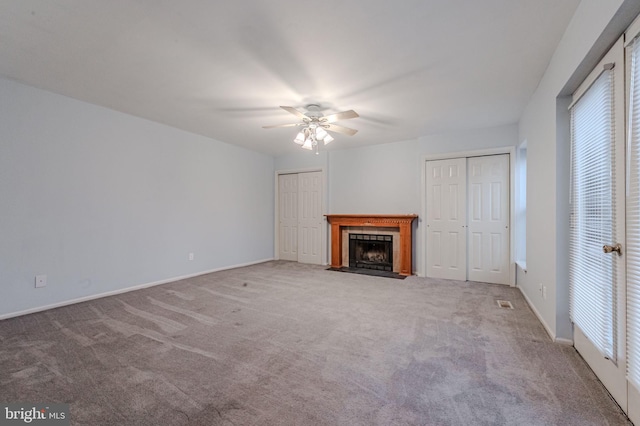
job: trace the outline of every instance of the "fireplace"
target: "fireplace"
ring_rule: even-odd
[[[393,271],[393,236],[389,235],[381,235],[359,234],[349,233],[349,267],[356,268],[360,268],[383,271]]]
[[[376,228],[379,234],[389,235],[389,233],[396,233],[397,239],[395,243],[397,256],[393,255],[393,248],[389,263],[395,260],[396,265],[391,271],[402,276],[412,276],[412,223],[418,216],[414,214],[402,215],[373,215],[351,214],[329,214],[325,216],[331,225],[331,269],[339,270],[343,267],[349,267],[349,261],[346,255],[349,249],[347,234],[345,236],[343,245],[343,235],[353,228],[360,228],[357,233],[372,234],[374,232],[366,232],[368,228]],[[343,263],[343,252],[345,255]]]

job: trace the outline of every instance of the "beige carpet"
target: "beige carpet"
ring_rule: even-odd
[[[573,348],[552,343],[516,288],[413,277],[399,280],[328,271],[323,267],[284,262],[267,263],[208,275],[0,322],[0,402],[69,402],[73,425],[550,425],[627,425],[627,420]],[[497,307],[497,298],[512,301],[514,310]]]

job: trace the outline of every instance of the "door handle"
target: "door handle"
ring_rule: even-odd
[[[616,243],[614,246],[608,245],[604,245],[603,247],[603,251],[604,253],[608,253],[617,252],[620,257],[622,254],[622,247],[620,243]]]

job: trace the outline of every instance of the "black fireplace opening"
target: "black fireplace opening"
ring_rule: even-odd
[[[393,271],[393,236],[388,235],[355,234],[349,233],[349,267],[354,268],[359,268],[383,271]]]

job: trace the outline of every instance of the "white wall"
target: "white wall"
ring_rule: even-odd
[[[518,144],[518,128],[517,124],[511,124],[502,126],[477,129],[465,130],[443,134],[424,136],[419,139],[419,151],[423,154],[427,155],[459,152],[473,150],[479,150],[514,146]]]
[[[571,328],[568,315],[567,246],[566,240],[568,223],[568,171],[569,166],[567,133],[566,94],[575,87],[621,33],[635,15],[629,11],[637,8],[638,0],[582,0],[560,43],[538,87],[521,118],[519,132],[521,140],[527,140],[528,151],[527,162],[527,274],[519,273],[518,284],[553,337],[564,339],[571,339]],[[547,286],[547,298],[543,299],[538,287],[542,284]]]
[[[321,151],[317,154],[300,148],[296,152],[282,156],[276,158],[274,162],[276,171],[289,171],[294,170],[294,171],[314,169],[326,169],[327,166],[328,152],[324,151]]]
[[[416,141],[401,142],[328,152],[330,173],[329,178],[331,214],[397,214],[418,213],[420,206],[419,190],[420,164]]]
[[[159,124],[6,80],[0,78],[0,317],[63,302],[190,274],[273,258],[273,158]],[[48,275],[48,287],[34,289],[35,274]],[[194,261],[188,261],[189,252],[196,254]]]

